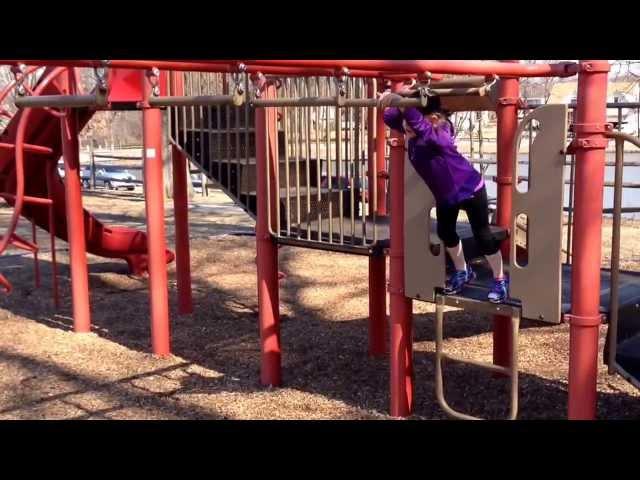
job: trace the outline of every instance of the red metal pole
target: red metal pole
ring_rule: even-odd
[[[386,335],[387,313],[386,290],[386,257],[384,254],[369,256],[369,355],[373,357],[378,357],[386,354]]]
[[[247,65],[252,65],[317,68],[342,68],[366,70],[374,70],[380,72],[395,72],[422,73],[426,72],[446,74],[475,75],[490,75],[530,77],[543,77],[554,76],[563,77],[575,75],[577,65],[571,62],[551,64],[542,64],[516,65],[509,63],[494,61],[435,60],[242,60]]]
[[[59,308],[58,274],[57,271],[56,246],[55,212],[53,206],[53,205],[48,205],[48,220],[50,239],[51,256],[52,276],[52,286],[54,302],[54,306],[56,310]],[[51,198],[53,189],[53,183],[55,179],[57,163],[56,160],[50,160],[47,166],[47,175],[46,179],[47,187],[47,198]]]
[[[79,152],[77,110],[67,109],[65,116],[61,117],[62,148],[65,170],[65,196],[71,277],[74,330],[79,333],[90,332],[91,322],[90,313],[88,277],[84,216],[79,168]],[[76,89],[73,69],[70,69],[59,78],[63,93],[74,94]]]
[[[269,215],[274,226],[276,220],[275,205],[276,188],[274,163],[278,161],[274,144],[277,144],[277,108],[256,108],[255,115],[257,173],[257,212],[256,229],[257,271],[260,333],[261,341],[261,381],[263,385],[279,386],[281,382],[281,359],[278,276],[278,252],[277,245],[270,234]],[[262,93],[262,98],[276,98],[276,87],[267,83]],[[271,203],[267,190],[269,184]],[[267,143],[267,133],[270,139]]]
[[[187,156],[176,146],[172,144],[173,192],[175,235],[176,273],[178,296],[178,310],[180,314],[188,314],[193,312],[190,261],[190,253],[188,207],[188,191]],[[182,73],[173,71],[171,78],[171,95],[184,95],[184,89]]]
[[[383,216],[387,216],[387,203],[388,199],[387,195],[386,164],[386,129],[383,116],[384,110],[378,108],[376,116],[376,127],[375,146],[376,150],[375,154],[376,160],[377,202],[377,214]]]
[[[410,415],[413,409],[413,370],[412,337],[412,300],[404,296],[404,155],[404,135],[397,131],[391,131],[391,138],[395,139],[396,145],[391,147],[391,159],[390,192],[391,196],[390,241],[390,279],[389,283],[391,320],[390,339],[390,365],[391,415],[397,417],[404,417]],[[402,82],[394,82],[394,91],[402,89]]]
[[[148,262],[150,297],[152,350],[154,354],[167,357],[170,353],[170,328],[168,306],[167,262],[166,251],[163,170],[163,162],[162,111],[157,108],[151,108],[145,103],[143,107],[144,182],[145,201],[147,224]],[[150,86],[147,78],[143,77],[142,81],[146,99],[150,94]]]
[[[186,156],[173,144],[172,149],[173,175],[173,194],[175,225],[175,238],[176,270],[178,297],[178,309],[180,314],[188,314],[193,312],[190,261],[189,226],[188,217],[187,162]]]
[[[369,355],[375,357],[384,355],[386,351],[386,335],[387,313],[386,290],[386,258],[384,254],[369,256]],[[374,201],[379,198],[377,181],[378,165],[376,161],[376,110],[370,107],[367,111],[368,159],[368,178],[369,182],[368,195],[369,215],[373,215]],[[367,84],[368,96],[375,98],[377,91],[374,80],[370,79]],[[379,205],[376,205],[376,216],[379,211]]]
[[[576,74],[577,64],[570,62],[551,64],[511,65],[495,61],[429,60],[238,60],[228,61],[220,60],[198,61],[136,60],[109,60],[109,68],[125,68],[148,69],[154,67],[163,70],[229,72],[237,71],[237,65],[243,63],[249,73],[261,72],[265,74],[272,73],[280,75],[305,75],[313,71],[312,75],[333,75],[337,69],[348,68],[351,76],[358,76],[379,78],[389,74],[401,74],[404,79],[412,74],[417,75],[427,72],[434,74],[433,79],[440,79],[439,74],[480,75],[490,75],[532,77],[568,77]],[[12,65],[23,63],[31,65],[53,65],[83,67],[97,67],[104,66],[103,61],[97,60],[0,60],[0,64]],[[400,80],[397,76],[393,75],[393,80]]]
[[[597,364],[600,317],[600,268],[601,260],[603,185],[604,180],[606,140],[602,132],[606,119],[606,102],[609,65],[607,61],[588,60],[579,62],[581,69],[578,81],[577,108],[574,128],[576,135],[575,201],[574,226],[577,233],[573,239],[572,300],[571,314],[568,319],[570,323],[570,339],[568,419],[593,420],[596,415],[597,393]]]
[[[35,250],[33,254],[34,256],[34,264],[35,284],[35,288],[39,288],[41,284],[40,279],[40,268],[38,254],[38,250]],[[37,247],[37,233],[35,221],[32,221],[32,237],[34,245]]]
[[[508,230],[512,208],[512,189],[514,173],[513,169],[515,152],[514,147],[515,137],[518,124],[518,101],[520,94],[519,78],[501,78],[499,90],[499,102],[496,110],[497,124],[497,225]],[[493,364],[509,367],[512,349],[510,317],[495,316],[493,323]],[[505,240],[500,247],[505,262],[509,262],[509,241]],[[508,63],[518,63],[518,60],[512,60]]]

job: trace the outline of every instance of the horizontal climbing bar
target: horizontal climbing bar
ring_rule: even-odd
[[[47,107],[68,108],[74,108],[95,107],[106,106],[106,97],[99,97],[95,95],[39,95],[35,96],[25,96],[16,98],[15,105],[20,108],[43,108]]]
[[[181,61],[152,60],[48,60],[0,60],[0,65],[14,65],[18,63],[41,66],[53,66],[94,68],[103,67],[147,70],[155,67],[161,70],[205,72],[234,73],[238,72],[238,62],[204,61],[199,62]],[[251,74],[260,72],[266,75],[295,76],[321,76],[334,77],[340,73],[336,68],[285,67],[255,64],[246,67],[244,71]],[[401,80],[415,79],[421,74],[406,72],[392,73],[380,71],[352,69],[348,72],[351,77],[382,78]],[[434,74],[430,77],[434,80],[442,79],[442,75]]]
[[[24,151],[31,153],[41,154],[45,155],[49,155],[53,153],[53,149],[46,147],[37,145],[27,144],[23,144]],[[15,144],[7,143],[0,143],[0,149],[11,149],[9,150],[15,149]]]
[[[284,74],[284,68],[291,68],[291,75],[297,75],[296,70],[304,71],[308,69],[327,69],[334,72],[346,68],[351,75],[355,71],[365,77],[369,71],[371,76],[383,76],[387,73],[402,74],[424,74],[428,71],[432,74],[491,75],[518,77],[566,77],[575,75],[578,71],[578,64],[574,62],[565,62],[549,64],[526,64],[491,61],[427,60],[247,60],[223,61],[219,60],[203,61],[119,60],[65,60],[32,60],[23,62],[32,65],[52,65],[82,67],[101,67],[149,69],[154,67],[163,70],[233,72],[238,70],[238,65],[243,64],[249,73],[260,71],[266,74],[269,67],[281,67],[282,71],[273,73]],[[0,64],[16,65],[17,60],[0,60]]]
[[[379,100],[374,98],[341,99],[336,97],[302,97],[300,98],[293,98],[257,99],[252,101],[251,105],[258,108],[263,107],[318,107],[323,106],[346,107],[366,107],[375,108],[379,107]],[[398,98],[390,101],[389,106],[394,107],[418,107],[424,105],[420,98]]]
[[[422,73],[426,72],[447,74],[492,75],[519,77],[566,77],[575,75],[578,71],[578,64],[574,62],[565,62],[550,64],[530,64],[510,63],[494,61],[425,60],[261,60],[257,61],[241,61],[247,65],[258,64],[270,66],[288,66],[318,68],[341,68],[367,70],[374,70],[386,72],[405,72]]]
[[[481,87],[485,85],[492,80],[490,76],[473,76],[469,77],[464,77],[439,81],[432,81],[429,86],[434,89],[443,89],[466,88]]]
[[[149,105],[154,107],[195,106],[240,106],[244,104],[245,96],[227,95],[213,95],[211,96],[172,96],[150,97],[148,101]]]
[[[23,197],[23,201],[28,204],[43,205],[52,205],[53,201],[50,199],[39,197],[34,197],[25,195]],[[14,200],[16,199],[16,196],[13,194],[1,192],[0,197],[7,199]]]

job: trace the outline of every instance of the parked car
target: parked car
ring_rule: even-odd
[[[130,171],[125,168],[117,166],[102,166],[97,168],[95,173],[96,186],[101,186],[108,189],[125,189],[130,191],[135,189],[135,177]],[[91,167],[86,165],[80,166],[80,176],[83,188],[89,189],[91,185]],[[64,163],[58,163],[58,172],[61,177],[65,178]]]
[[[135,190],[135,176],[128,170],[122,167],[114,166],[103,166],[97,168],[95,174],[96,186],[100,185],[110,190],[117,189]],[[91,179],[91,175],[90,168],[86,168],[86,179],[83,175],[81,170],[81,176],[83,184],[86,188],[90,185]]]

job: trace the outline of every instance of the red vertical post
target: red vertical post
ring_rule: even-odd
[[[178,298],[178,310],[180,314],[188,314],[193,312],[190,261],[189,227],[188,208],[188,192],[187,159],[185,154],[176,146],[172,144],[173,192],[175,235],[176,275]],[[182,72],[173,72],[170,95],[184,95],[184,90]]]
[[[54,302],[54,306],[57,311],[59,307],[58,275],[57,270],[56,247],[55,212],[52,204],[48,208],[48,221],[50,240],[52,275],[52,286]],[[46,178],[47,188],[47,198],[51,198],[56,174],[57,164],[57,160],[50,160],[47,166]]]
[[[384,355],[386,351],[386,325],[387,321],[386,282],[386,256],[382,254],[369,256],[369,355],[375,357]],[[376,138],[377,133],[376,122],[377,118],[376,109],[370,108],[367,110],[368,160],[368,179],[369,183],[368,194],[369,215],[373,215],[374,201],[374,194],[376,202],[380,200],[378,180],[379,166],[377,159]],[[375,82],[371,79],[367,83],[369,97],[375,98],[376,94]],[[379,215],[381,205],[377,204],[375,214]],[[383,123],[383,141],[385,132]]]
[[[273,164],[278,161],[277,156],[277,108],[257,108],[255,112],[256,151],[257,167],[257,209],[256,230],[257,270],[260,336],[261,340],[261,381],[263,385],[279,386],[281,382],[281,359],[278,276],[278,252],[277,245],[271,235],[269,225],[269,215],[273,226],[276,222],[275,199],[277,195]],[[262,98],[275,98],[276,94],[275,88],[272,84],[263,82]]]
[[[600,277],[602,230],[602,214],[606,140],[603,134],[606,115],[607,82],[609,65],[607,61],[588,60],[581,61],[578,81],[577,108],[574,127],[576,138],[574,142],[576,155],[574,228],[577,233],[573,239],[573,255],[571,313],[568,317],[570,324],[569,393],[568,419],[593,420],[596,415],[597,393],[597,364],[600,317]]]
[[[144,181],[145,204],[147,223],[148,261],[150,299],[152,352],[160,356],[166,356],[170,354],[170,330],[168,306],[168,294],[167,265],[164,208],[162,113],[159,108],[150,108],[147,102],[142,102],[143,115]],[[151,85],[149,80],[152,76],[147,77],[143,76],[142,81],[145,100],[151,95]]]
[[[176,274],[178,297],[178,309],[180,314],[188,314],[193,312],[190,261],[189,229],[188,216],[187,161],[185,154],[173,144],[172,149],[173,183],[173,194],[175,230]]]
[[[383,117],[384,109],[377,109],[376,114],[376,125],[375,146],[376,168],[377,194],[377,214],[380,216],[387,216],[387,194],[386,190],[387,182],[385,177],[386,169],[386,130]]]
[[[369,355],[373,357],[383,356],[386,352],[386,335],[387,313],[386,290],[386,257],[383,253],[369,256]]]
[[[79,166],[79,152],[77,110],[67,108],[65,116],[61,117],[62,149],[65,171],[65,197],[71,278],[74,331],[80,333],[90,332],[91,323],[89,297],[88,274],[84,217]],[[69,68],[67,73],[63,74],[59,81],[62,92],[68,94],[76,94],[74,68]]]
[[[41,284],[40,277],[40,270],[38,254],[38,250],[35,250],[33,256],[34,254],[34,266],[35,284],[35,288],[39,288]],[[35,221],[31,220],[32,230],[32,240],[35,246],[38,247],[37,238],[37,233]]]
[[[513,171],[514,157],[516,153],[514,149],[515,136],[518,124],[518,101],[520,94],[519,78],[501,78],[499,90],[499,102],[496,110],[497,124],[497,225],[505,229],[509,229],[512,206],[512,193],[513,177],[518,173]],[[493,358],[494,364],[508,367],[510,363],[512,347],[510,317],[495,316],[493,326]],[[509,241],[505,240],[500,247],[505,262],[509,262]],[[510,63],[518,63],[518,60],[511,60]]]
[[[413,409],[413,365],[412,342],[412,300],[404,296],[404,163],[405,159],[404,142],[404,135],[400,132],[392,130],[391,137],[395,145],[391,147],[390,184],[391,205],[390,232],[390,279],[389,283],[391,323],[390,334],[390,365],[391,415],[397,417],[404,417],[410,415]],[[395,82],[393,87],[396,91],[402,87],[402,82]]]

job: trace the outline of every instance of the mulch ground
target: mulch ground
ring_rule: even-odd
[[[283,388],[267,389],[260,386],[254,238],[232,234],[252,232],[253,222],[218,191],[208,198],[197,197],[191,209],[191,223],[194,314],[182,316],[177,315],[174,264],[170,268],[170,301],[174,357],[158,359],[149,354],[149,310],[146,280],[127,276],[124,263],[90,256],[90,280],[93,333],[81,335],[71,332],[70,284],[66,243],[57,242],[62,304],[57,313],[52,309],[50,252],[46,244],[41,255],[42,287],[34,289],[31,257],[12,251],[0,259],[0,268],[16,287],[12,295],[0,297],[0,419],[375,419],[386,419],[388,409],[389,359],[367,357],[367,258],[285,247],[280,250],[280,269],[288,273],[281,285]],[[566,419],[569,332],[567,325],[552,326],[524,321],[521,332],[520,419]],[[487,418],[501,418],[507,413],[507,382],[471,367],[453,363],[446,366],[445,387],[451,406]],[[415,419],[445,419],[434,398],[434,309],[430,304],[414,303]],[[452,310],[446,317],[447,352],[484,361],[491,360],[491,318]],[[640,393],[621,378],[607,375],[600,356],[598,384],[599,397],[598,414],[601,419],[640,418]],[[84,204],[106,222],[144,227],[144,203],[140,193],[88,193]],[[640,225],[630,222],[624,227],[622,255],[624,267],[638,269],[640,256]],[[169,245],[174,244],[170,204],[166,205]],[[606,258],[610,226],[606,223],[603,243]],[[40,230],[39,239],[44,245],[47,234]],[[21,234],[30,230],[24,221]],[[607,329],[602,327],[601,346]],[[8,212],[0,210],[0,222]]]

